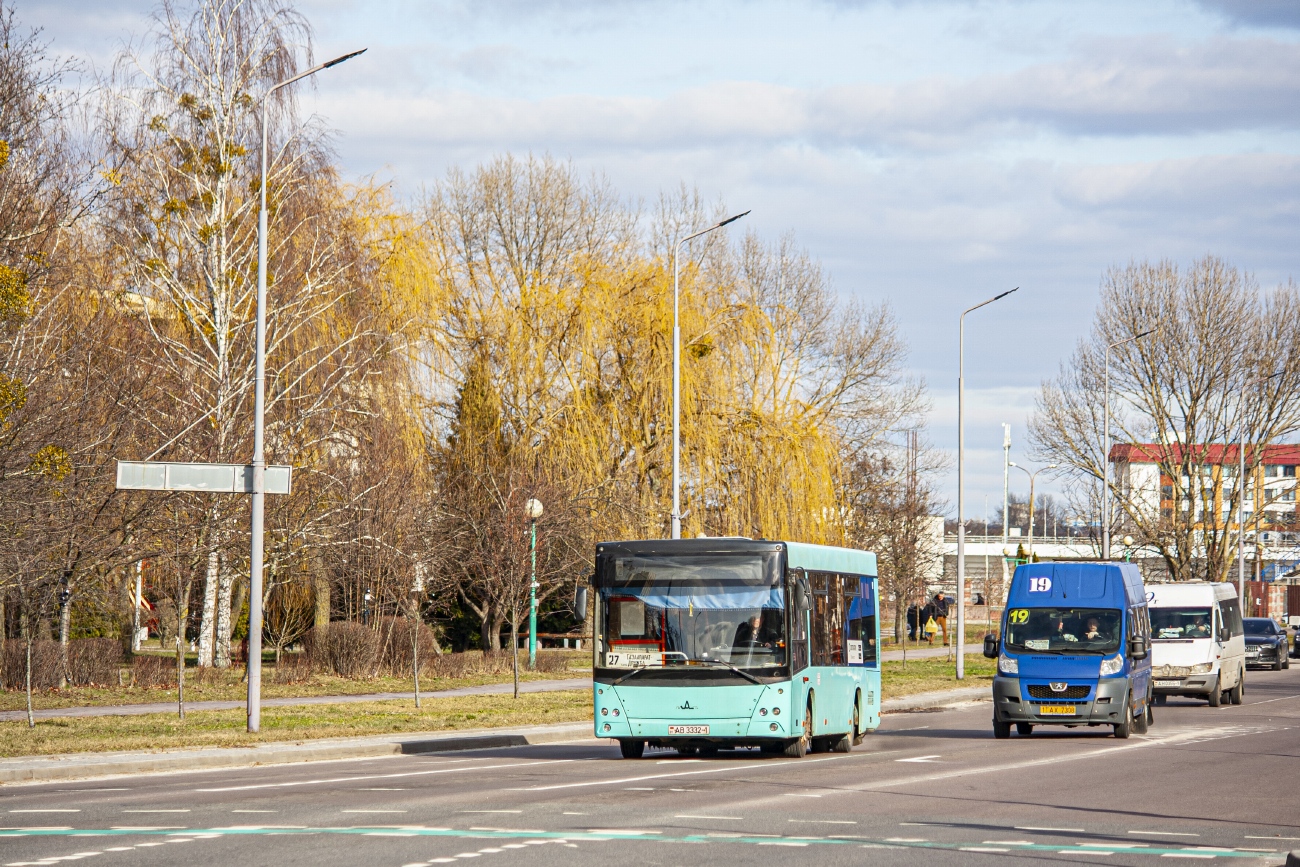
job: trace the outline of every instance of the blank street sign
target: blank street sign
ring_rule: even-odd
[[[117,488],[137,490],[171,490],[234,493],[252,493],[253,467],[248,465],[203,463],[139,462],[117,461]],[[291,490],[291,467],[278,465],[265,468],[265,492],[269,494],[289,494]]]

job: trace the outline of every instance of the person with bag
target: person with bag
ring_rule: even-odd
[[[949,646],[948,627],[948,619],[949,603],[942,591],[939,591],[934,597],[931,603],[933,610],[933,615],[938,627],[942,630],[943,636],[943,646]]]
[[[934,618],[934,609],[932,603],[928,602],[920,609],[919,622],[923,624],[921,631],[924,635],[925,639],[928,643],[933,643],[934,634],[939,630]]]

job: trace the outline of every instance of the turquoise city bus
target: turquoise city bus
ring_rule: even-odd
[[[601,542],[595,551],[594,715],[596,736],[618,739],[624,758],[641,758],[646,746],[672,748],[684,755],[713,755],[720,749],[751,747],[795,757],[822,751],[847,752],[879,724],[880,694],[877,575],[875,554],[842,548],[741,538]]]

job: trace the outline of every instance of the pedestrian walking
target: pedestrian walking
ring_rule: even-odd
[[[936,593],[931,602],[933,610],[933,615],[937,625],[942,630],[943,638],[943,646],[949,646],[948,625],[948,619],[949,603],[942,591]]]
[[[917,640],[917,637],[919,609],[916,603],[912,602],[906,609],[907,639],[911,641]]]

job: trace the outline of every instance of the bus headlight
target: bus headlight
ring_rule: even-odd
[[[603,731],[607,732],[611,730],[611,727],[609,723],[605,723],[603,726]]]
[[[605,715],[607,716],[609,712],[609,708],[601,708],[601,715]]]
[[[1005,654],[1000,654],[998,660],[998,669],[1000,673],[1009,675],[1018,674],[1018,660],[1014,658],[1006,656]]]
[[[1116,655],[1115,657],[1103,659],[1100,665],[1099,674],[1102,676],[1108,676],[1117,674],[1123,670],[1124,666],[1124,658],[1120,655]]]
[[[780,713],[780,708],[775,706],[772,710],[773,715],[779,715]]]
[[[759,710],[759,714],[763,716],[767,715],[768,713],[767,709],[765,708],[760,708]]]

